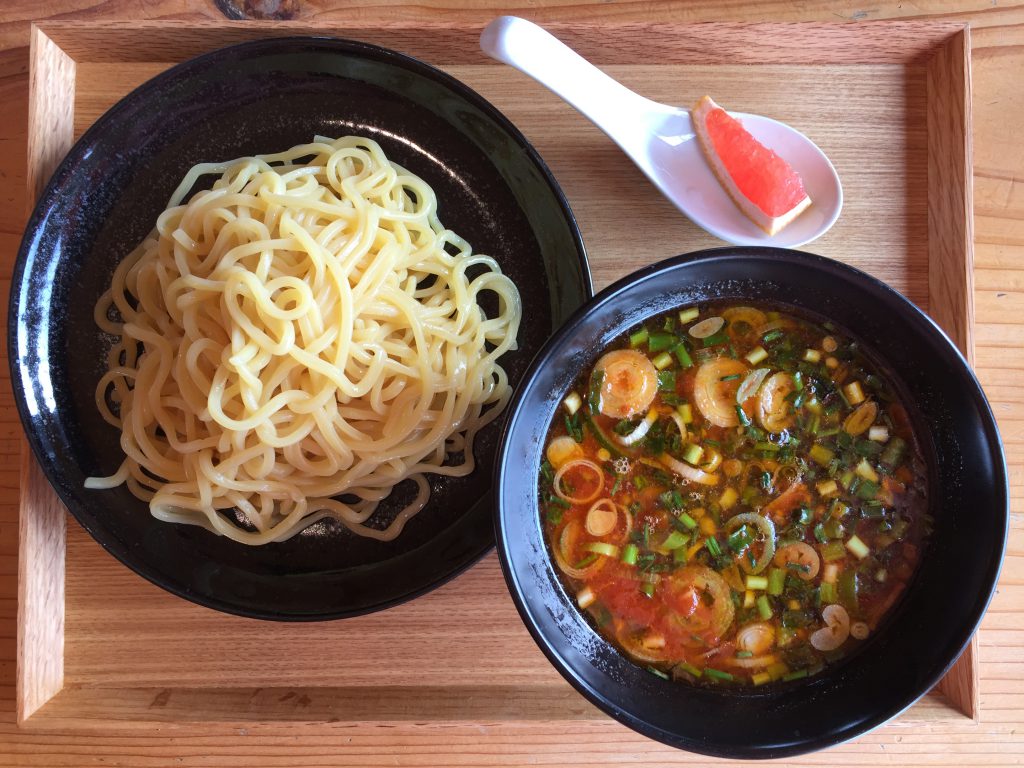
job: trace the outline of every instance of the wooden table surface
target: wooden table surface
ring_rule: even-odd
[[[200,21],[225,18],[287,18],[335,21],[455,20],[483,23],[504,12],[539,20],[691,21],[823,21],[942,18],[971,21],[973,42],[976,367],[1000,424],[1010,469],[1012,522],[1007,555],[996,595],[980,629],[981,719],[979,723],[920,722],[893,725],[831,751],[835,765],[1004,765],[1024,763],[1024,487],[1024,391],[1016,380],[1024,368],[1024,144],[1020,139],[1024,111],[1024,3],[1007,0],[877,0],[869,5],[843,0],[701,0],[685,1],[523,0],[515,7],[496,1],[306,0],[0,0],[0,296],[7,298],[12,267],[26,216],[25,175],[29,32],[32,21],[43,19]],[[98,730],[40,734],[15,726],[14,695],[16,640],[18,469],[22,438],[5,365],[0,371],[0,765],[405,765],[582,764],[633,763],[645,765],[720,763],[670,751],[609,721],[554,727],[538,722],[480,722],[473,733],[420,722],[393,727],[324,729],[322,737],[297,739],[296,724],[236,729],[229,738],[210,729],[163,724],[143,727],[136,723]]]

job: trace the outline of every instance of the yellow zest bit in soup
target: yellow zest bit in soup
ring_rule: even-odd
[[[762,684],[805,678],[852,651],[875,631],[914,574],[930,524],[925,491],[925,462],[893,382],[867,360],[858,344],[829,323],[819,324],[772,308],[722,304],[686,308],[651,319],[614,344],[568,394],[547,438],[539,486],[543,524],[552,557],[566,587],[602,635],[656,675],[695,682]]]

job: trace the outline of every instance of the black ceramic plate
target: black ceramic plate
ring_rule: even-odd
[[[195,163],[279,151],[321,135],[357,134],[377,140],[390,158],[424,178],[437,192],[441,221],[473,243],[475,251],[492,254],[520,288],[525,308],[518,349],[502,361],[516,383],[530,359],[557,326],[592,293],[583,245],[569,207],[546,166],[521,133],[491,105],[460,82],[417,60],[367,44],[322,38],[285,38],[238,45],[181,64],[140,87],[111,109],[83,136],[54,175],[28,225],[14,273],[9,320],[9,348],[16,399],[33,450],[64,503],[100,544],[132,569],[170,591],[213,608],[260,618],[307,620],[344,617],[378,609],[415,596],[445,581],[481,556],[492,544],[490,474],[500,422],[482,432],[475,451],[480,468],[466,479],[433,482],[432,500],[394,543],[382,543],[355,536],[336,524],[320,524],[286,542],[251,549],[196,527],[160,523],[124,488],[98,492],[82,488],[86,476],[111,474],[121,461],[117,431],[100,420],[92,398],[108,345],[92,321],[93,308],[116,264],[151,228],[183,174]],[[400,485],[380,514],[392,513],[407,490]]]
[[[902,711],[937,683],[970,639],[992,594],[1004,551],[1008,518],[1008,489],[1004,459],[994,419],[980,387],[960,354],[933,322],[899,294],[863,272],[807,253],[765,248],[725,248],[682,256],[646,268],[605,289],[553,337],[533,362],[514,400],[496,467],[498,550],[509,587],[523,620],[554,666],[584,695],[610,715],[642,733],[676,747],[722,757],[760,758],[788,756],[829,746],[861,734]],[[661,679],[625,659],[593,630],[562,586],[551,564],[542,533],[535,480],[549,423],[578,374],[590,367],[610,341],[646,318],[677,307],[724,298],[778,302],[834,321],[853,333],[872,357],[880,359],[902,384],[929,462],[929,503],[936,523],[920,568],[891,617],[857,653],[812,679],[751,689],[694,687]]]

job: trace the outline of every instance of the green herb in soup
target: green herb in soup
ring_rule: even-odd
[[[865,360],[857,343],[836,330],[769,308],[719,304],[688,308],[652,319],[618,341],[568,395],[548,437],[539,485],[543,522],[553,559],[579,606],[590,614],[601,633],[654,674],[713,684],[786,682],[811,675],[853,650],[875,630],[903,592],[917,565],[928,528],[924,464],[905,409],[888,377]]]

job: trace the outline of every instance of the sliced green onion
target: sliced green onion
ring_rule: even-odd
[[[678,668],[697,678],[702,677],[703,671],[688,662],[682,662],[677,665]]]
[[[855,492],[858,497],[864,500],[870,500],[876,497],[880,489],[880,487],[878,483],[868,480],[862,480],[856,487],[855,489],[851,488],[850,490]]]
[[[645,343],[649,337],[649,331],[645,328],[643,328],[629,335],[630,347],[636,348]]]
[[[685,368],[689,368],[693,366],[693,362],[688,352],[684,343],[682,341],[672,349],[672,352],[676,357],[680,365]]]
[[[698,523],[690,516],[686,512],[682,512],[676,517],[684,526],[690,530],[692,530],[698,527]]]
[[[830,539],[826,533],[823,523],[819,523],[814,526],[813,533],[814,537],[821,543],[825,543]]]
[[[624,564],[631,565],[636,565],[638,553],[638,548],[636,544],[630,543],[623,548],[621,560]]]
[[[752,658],[754,654],[750,651],[739,650],[734,653],[735,658]]]
[[[722,551],[716,538],[712,537],[707,537],[705,546],[713,557],[717,557],[721,555]]]
[[[837,601],[836,587],[834,583],[824,582],[819,586],[819,598],[822,605],[834,603]]]
[[[834,451],[831,450],[819,444],[816,444],[811,447],[809,454],[810,458],[820,465],[823,466],[828,466],[835,456]]]
[[[761,595],[756,599],[756,604],[759,614],[763,620],[768,620],[772,618],[773,613],[770,604],[766,595]]]
[[[703,450],[699,445],[689,444],[684,449],[682,456],[683,460],[694,466],[698,465],[703,455]]]
[[[647,666],[646,669],[653,674],[665,680],[669,680],[669,676],[663,671],[656,668],[652,666]]]
[[[650,352],[659,352],[672,348],[676,342],[676,338],[673,334],[661,332],[657,332],[649,335],[648,342],[648,348]]]
[[[809,672],[806,668],[783,675],[781,679],[782,682],[787,682],[808,677]]]
[[[674,392],[676,385],[676,373],[672,370],[662,370],[657,373],[658,390],[662,392]]]
[[[771,567],[768,573],[768,581],[767,594],[774,596],[780,596],[784,589],[785,580],[786,574],[784,570],[776,567]]]
[[[753,538],[750,534],[749,530],[747,526],[743,526],[727,536],[727,540],[731,549],[738,553],[741,552],[753,542]]]
[[[618,557],[619,553],[619,548],[615,545],[604,542],[591,542],[584,546],[584,550],[592,553],[609,557]]]
[[[743,409],[740,405],[736,405],[735,407],[740,424],[744,426],[750,426],[752,422]]]
[[[684,324],[694,321],[699,315],[699,307],[691,307],[680,311],[678,316],[680,324]]]
[[[662,548],[666,550],[675,550],[689,543],[689,537],[677,530],[673,530],[668,536],[662,544]]]
[[[768,343],[782,337],[785,333],[779,329],[775,329],[766,333],[762,336],[762,340],[767,343]]]
[[[704,338],[702,342],[703,347],[706,348],[725,343],[728,341],[728,335],[723,331]]]
[[[768,578],[764,576],[756,576],[748,575],[746,578],[746,588],[749,590],[766,590],[768,586]]]
[[[842,524],[837,519],[831,518],[823,523],[824,532],[828,539],[837,539],[842,538],[845,532]]]
[[[689,424],[693,422],[692,409],[689,403],[683,403],[677,406],[677,410],[684,424]]]
[[[888,443],[879,458],[880,463],[885,466],[891,468],[899,463],[907,446],[906,442],[901,438],[897,437],[893,437]]]
[[[725,681],[732,681],[735,679],[732,674],[712,668],[706,667],[704,671],[708,678]]]
[[[858,596],[857,573],[852,569],[848,569],[841,573],[837,581],[837,587],[839,600],[850,610],[857,610],[859,601]]]
[[[655,583],[645,583],[641,586],[640,591],[648,597],[653,597],[656,587]]]
[[[669,367],[672,363],[672,356],[667,352],[661,352],[653,358],[651,362],[654,364],[655,368],[661,371]]]
[[[745,356],[746,360],[752,365],[756,365],[764,360],[768,357],[768,352],[763,347],[759,346],[750,352]]]
[[[591,375],[589,385],[589,389],[587,397],[587,403],[590,409],[591,413],[597,413],[600,407],[601,393],[604,377],[604,370],[595,370]]]
[[[824,545],[821,550],[822,558],[827,562],[843,559],[845,556],[845,546],[842,541],[834,540]]]
[[[870,552],[869,548],[855,533],[845,544],[846,548],[855,556],[859,559],[865,558]]]
[[[737,374],[732,374],[724,376],[719,379],[721,382],[725,382],[739,379],[742,374],[736,373]]]
[[[859,476],[866,480],[876,483],[879,481],[879,476],[864,457],[856,466],[854,471]]]

